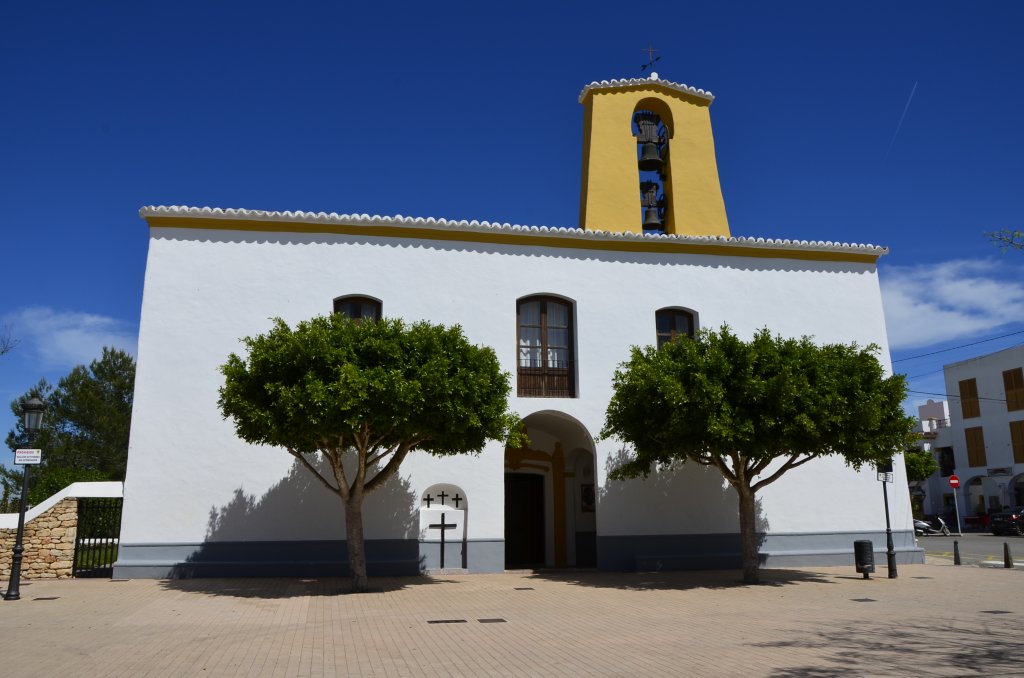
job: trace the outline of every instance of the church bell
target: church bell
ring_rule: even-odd
[[[643,230],[661,230],[663,226],[658,207],[646,207],[644,211]]]
[[[641,192],[641,204],[644,209],[642,226],[644,230],[661,230],[663,227],[663,220],[662,216],[664,205],[664,197],[659,195],[660,186],[657,182],[651,181],[641,182],[640,188]]]
[[[643,171],[660,171],[663,166],[663,161],[657,143],[648,142],[642,144],[640,157],[638,161],[639,169]]]
[[[668,137],[661,119],[655,112],[648,110],[638,110],[634,113],[633,120],[635,130],[634,134],[639,150],[637,165],[641,173],[653,173],[645,177],[641,174],[640,186],[642,213],[642,230],[647,231],[661,232],[664,228],[664,213],[666,202],[663,190],[665,163],[665,154],[667,150]]]

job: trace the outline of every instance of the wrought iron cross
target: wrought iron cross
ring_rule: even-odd
[[[653,64],[660,60],[661,56],[655,57],[653,56],[654,52],[660,51],[656,49],[649,43],[648,47],[641,50],[648,54],[648,63],[641,66],[641,72],[642,72],[650,68],[653,69]]]
[[[441,530],[440,550],[440,568],[444,570],[445,564],[445,535],[447,530],[453,529],[457,528],[457,524],[446,524],[446,517],[444,512],[442,512],[441,522],[436,524],[429,524],[428,527],[432,529],[437,529]]]

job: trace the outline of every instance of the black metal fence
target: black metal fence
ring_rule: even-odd
[[[100,578],[112,576],[112,567],[117,557],[122,508],[122,498],[78,498],[78,522],[72,576],[78,578]]]

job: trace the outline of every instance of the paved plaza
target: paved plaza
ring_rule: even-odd
[[[850,567],[763,571],[763,585],[743,586],[736,572],[629,574],[575,572],[437,576],[372,580],[373,593],[343,595],[347,580],[252,579],[169,581],[56,580],[23,582],[21,601],[0,603],[0,664],[3,676],[333,676],[337,675],[420,676],[809,676],[1024,675],[1024,571],[953,566],[935,558],[929,565],[900,565],[898,579],[888,580],[884,566],[867,582]]]

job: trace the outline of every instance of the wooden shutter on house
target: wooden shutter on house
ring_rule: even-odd
[[[959,381],[959,391],[963,418],[967,419],[980,416],[980,409],[976,378]]]
[[[1011,442],[1012,446],[1014,463],[1024,463],[1024,419],[1017,421],[1012,421],[1009,423],[1011,435]]]
[[[1024,369],[1019,367],[1014,369],[1003,371],[1004,388],[1006,399],[1007,411],[1015,411],[1024,410]]]
[[[965,434],[968,457],[968,463],[970,467],[982,467],[987,465],[984,439],[982,427],[965,428]]]

